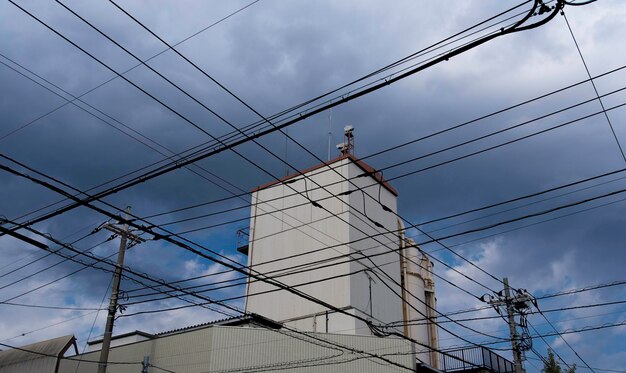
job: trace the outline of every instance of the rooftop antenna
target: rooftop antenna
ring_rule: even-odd
[[[354,141],[354,133],[353,135],[354,128],[351,124],[344,127],[344,142],[336,145],[337,148],[340,152],[342,156],[349,155],[354,155],[355,146]]]
[[[331,159],[331,151],[332,131],[332,108],[330,108],[329,111],[328,133],[328,156],[327,160],[330,161]]]
[[[288,153],[288,143],[289,137],[288,132],[288,128],[285,128],[285,150],[284,148],[285,154],[285,159],[284,157],[285,163],[285,171],[284,175],[285,177],[289,175]]]

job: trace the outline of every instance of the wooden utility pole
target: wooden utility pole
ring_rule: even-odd
[[[129,232],[129,228],[127,223],[123,224],[123,229],[110,223],[106,223],[99,228],[104,228],[120,236],[120,244],[116,267],[113,276],[112,290],[108,310],[107,318],[98,367],[98,373],[105,373],[107,366],[113,327],[114,325],[115,316],[118,305],[119,291],[124,260],[125,253],[127,246],[127,241],[140,243],[145,241],[145,240]],[[126,208],[126,219],[128,220],[130,211],[130,207]]]

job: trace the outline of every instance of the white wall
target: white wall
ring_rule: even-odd
[[[318,171],[312,173],[311,181],[304,182],[304,178],[297,178],[296,182],[285,185],[281,184],[253,193],[253,201],[248,264],[255,270],[273,276],[279,275],[278,280],[290,286],[331,277],[348,272],[349,263],[283,276],[287,267],[302,265],[346,254],[349,248],[341,244],[348,241],[348,226],[340,219],[347,219],[347,205],[333,198],[325,200],[331,193],[335,195],[343,191],[342,177],[331,171],[322,172]],[[285,291],[280,291],[258,296],[252,296],[247,299],[246,308],[247,312],[254,312],[280,321],[324,311],[326,308]],[[338,307],[349,306],[349,279],[344,277],[295,288]],[[247,291],[250,294],[276,289],[271,285],[258,281],[249,283]],[[267,264],[258,264],[298,254],[306,254],[295,258]],[[329,212],[314,206],[308,200],[307,195],[327,208]],[[340,164],[336,164],[337,170],[347,177],[347,169]],[[329,185],[327,192],[314,184]],[[339,259],[334,262],[341,262],[346,259]],[[329,249],[324,249],[329,246],[337,246]]]
[[[380,188],[373,177],[354,178],[364,171],[349,159],[343,159],[333,164],[334,169],[342,175],[327,169],[317,169],[306,174],[313,180],[305,182],[303,177],[294,177],[295,182],[286,185],[278,184],[253,193],[253,201],[248,264],[255,270],[274,276],[285,273],[285,268],[297,265],[305,265],[338,256],[343,257],[321,264],[327,267],[276,278],[289,286],[350,273],[363,269],[365,265],[381,277],[371,273],[372,304],[370,308],[370,281],[364,272],[296,288],[310,295],[339,308],[346,308],[366,318],[373,317],[375,322],[384,323],[400,320],[402,316],[401,299],[387,288],[383,281],[400,294],[400,274],[399,255],[397,251],[399,244],[396,234],[389,234],[386,230],[397,231],[396,215],[383,210],[378,202],[379,188],[381,201],[392,210],[396,211],[396,197],[386,188]],[[306,330],[320,330],[321,313],[326,312],[326,308],[281,290],[272,293],[248,297],[245,309],[279,321],[287,321],[291,325]],[[365,324],[345,315],[331,314],[329,318],[330,332],[361,334],[371,334]],[[248,294],[276,289],[271,285],[252,280],[248,285]],[[298,257],[268,264],[258,264],[296,254],[307,254]],[[368,260],[359,258],[359,250],[366,255],[384,254],[371,258],[378,268]],[[376,228],[373,223],[363,216],[364,211],[373,220],[383,225],[386,229]],[[313,205],[307,198],[317,202],[331,213]],[[354,191],[348,196],[332,197],[349,190]],[[365,206],[359,187],[371,196],[365,196]],[[345,262],[330,268],[327,264]],[[369,238],[361,239],[370,235],[376,235],[375,239]],[[315,184],[325,186],[326,191]],[[294,194],[294,189],[303,194]]]
[[[350,202],[351,210],[349,216],[350,227],[351,255],[359,260],[352,261],[350,271],[355,272],[369,267],[368,272],[362,272],[351,276],[351,305],[369,316],[371,310],[374,321],[382,324],[402,320],[402,308],[400,280],[400,270],[399,239],[396,232],[398,228],[396,215],[383,210],[381,203],[388,207],[392,212],[397,212],[397,199],[390,191],[383,187],[370,177],[355,178],[364,171],[352,162],[348,167],[352,183],[349,187],[354,192],[350,194]],[[370,309],[370,283],[372,296],[372,306]],[[371,257],[365,260],[358,252]],[[384,228],[377,227],[374,222],[381,224]],[[389,287],[397,293],[395,295]]]

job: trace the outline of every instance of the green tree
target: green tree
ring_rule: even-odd
[[[558,363],[555,358],[554,352],[549,348],[547,352],[548,356],[544,361],[544,366],[542,370],[543,373],[562,373],[563,371],[561,367]],[[576,373],[576,365],[574,364],[564,373]]]

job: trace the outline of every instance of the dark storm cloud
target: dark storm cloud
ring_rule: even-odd
[[[451,4],[385,4],[373,2],[292,4],[263,0],[238,15],[182,44],[178,49],[264,115],[270,115],[350,81],[513,5],[499,2]],[[341,128],[348,123],[356,127],[357,155],[363,156],[431,133],[582,80],[587,77],[561,16],[539,29],[500,38],[403,81],[333,110],[332,145],[341,141]],[[400,193],[400,214],[413,222],[423,221],[548,188],[623,167],[621,157],[604,116],[597,116],[549,133],[393,182]],[[509,276],[514,286],[542,292],[621,279],[623,204],[616,204],[457,247],[461,252],[498,277]],[[161,155],[80,110],[69,105],[1,141],[2,152],[83,190],[161,159]],[[0,7],[2,37],[0,52],[77,96],[115,75],[5,2]],[[209,137],[118,78],[83,98],[86,102],[176,152],[209,141]],[[594,97],[593,89],[588,84],[470,126],[367,160],[378,169],[479,136]],[[129,204],[141,216],[224,197],[230,194],[184,169],[106,198],[119,207]],[[617,1],[567,11],[593,75],[624,65],[624,53],[617,47],[624,34]],[[181,6],[166,2],[148,8],[138,3],[120,4],[172,44],[246,4],[188,4]],[[238,127],[260,119],[171,52],[166,52],[149,64]],[[63,100],[1,65],[2,135],[62,104]],[[56,4],[32,2],[23,5],[120,72],[134,66],[137,62]],[[108,3],[67,2],[69,6],[144,60],[165,47]],[[127,259],[130,266],[168,280],[210,271],[210,264],[158,241],[133,248]],[[228,126],[142,66],[126,76],[215,136],[232,131]],[[387,179],[600,110],[596,102],[495,137],[384,172]],[[60,198],[52,193],[3,173],[2,177],[2,214],[13,219]],[[238,186],[237,194],[273,178],[230,151],[199,162],[202,167]],[[327,155],[328,112],[291,126],[288,133],[323,160]],[[623,187],[620,181],[601,187],[433,233],[444,235],[518,216]],[[83,303],[99,304],[108,282],[108,275],[86,270],[72,282],[64,282],[56,289],[65,295],[72,287]],[[84,207],[36,227],[60,237],[106,219]],[[155,331],[216,315],[194,310],[184,315],[121,321],[121,330],[148,329]],[[286,148],[283,135],[274,134],[258,141],[301,170],[319,161],[291,142]],[[233,251],[236,227],[246,222],[196,232],[193,238],[229,255]],[[285,165],[252,143],[236,149],[278,177],[284,175]],[[173,226],[172,230],[185,230],[248,216],[247,208],[225,215]],[[244,201],[234,200],[185,213],[155,218],[158,223],[244,205]],[[472,303],[438,282],[440,305],[447,311]],[[450,255],[436,254],[495,288],[501,285]],[[597,81],[601,94],[620,87],[624,72]],[[623,109],[609,112],[619,139],[626,139]],[[526,224],[522,223],[447,241],[456,244]],[[1,254],[8,262],[24,245],[4,241]],[[28,328],[12,310],[0,310],[17,323],[7,338]],[[601,355],[591,341],[578,340],[575,345],[590,356]],[[477,292],[467,280],[437,265],[438,272]],[[77,267],[66,263],[44,278],[53,279]],[[90,321],[65,329],[86,336]],[[605,98],[608,107],[624,102],[624,93]],[[465,219],[460,218],[424,227],[428,232]],[[113,242],[98,254],[115,250]],[[82,244],[95,244],[102,234]],[[602,293],[602,300],[616,295]],[[502,324],[484,324],[498,329]]]

